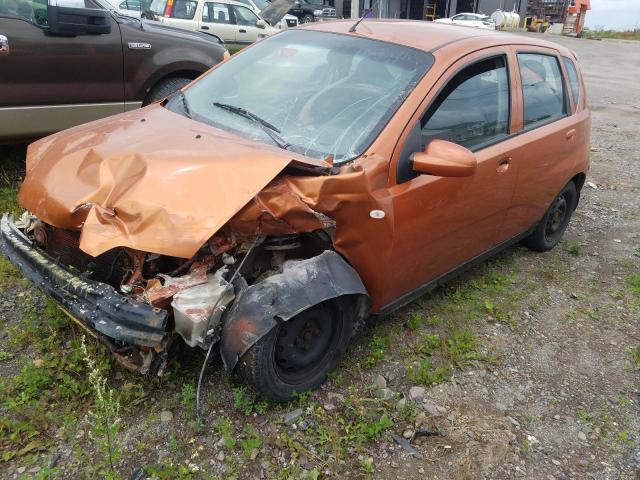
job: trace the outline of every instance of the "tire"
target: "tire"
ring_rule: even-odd
[[[351,339],[354,327],[354,314],[352,302],[345,300],[332,299],[311,307],[286,322],[282,322],[256,343],[250,349],[239,361],[237,368],[240,378],[253,386],[265,396],[276,402],[285,402],[291,400],[295,393],[300,393],[315,389],[323,383],[329,373],[335,369],[346,350]]]
[[[577,204],[577,192],[575,184],[572,180],[564,188],[553,201],[543,218],[532,233],[522,243],[527,247],[532,250],[541,252],[550,250],[558,244],[568,225],[572,214]]]
[[[157,101],[161,100],[172,94],[192,81],[192,79],[181,77],[173,77],[164,79],[159,82],[150,90],[145,99],[142,106],[145,106]]]
[[[300,21],[301,24],[311,23],[314,22],[314,16],[310,14],[305,14]]]

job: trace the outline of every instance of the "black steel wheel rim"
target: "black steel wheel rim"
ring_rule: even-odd
[[[566,194],[558,196],[551,207],[545,228],[545,236],[548,241],[563,229],[568,213],[568,203]]]
[[[302,312],[290,320],[280,325],[274,347],[273,357],[275,372],[285,382],[295,384],[305,380],[317,370],[324,368],[331,352],[335,347],[338,337],[337,327],[338,321],[335,309],[329,304],[322,303]]]

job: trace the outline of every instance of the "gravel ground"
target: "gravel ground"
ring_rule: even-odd
[[[121,406],[122,421],[115,442],[124,451],[114,468],[123,479],[141,465],[160,465],[155,471],[158,478],[379,478],[383,479],[436,478],[637,479],[640,472],[640,417],[639,412],[640,284],[633,283],[640,271],[640,43],[617,41],[594,41],[551,37],[577,52],[583,68],[592,114],[591,170],[578,208],[561,245],[547,254],[536,254],[514,246],[489,264],[468,272],[445,289],[421,299],[365,331],[338,371],[319,391],[283,407],[267,404],[229,382],[216,361],[205,385],[205,414],[197,423],[192,410],[194,379],[203,357],[197,352],[182,354],[181,365],[162,380],[141,380],[112,365],[108,366],[110,384],[119,391],[135,391]],[[38,430],[39,447],[0,461],[0,475],[6,478],[93,478],[107,474],[92,469],[105,452],[91,436],[91,422],[84,417],[92,405],[90,393],[77,394],[72,411],[61,401],[50,403],[46,410],[69,419]],[[0,353],[0,378],[11,379],[50,348],[14,340],[29,317],[44,318],[45,299],[18,277],[0,284]],[[459,362],[453,374],[421,386],[408,371],[419,356],[410,348],[422,334],[433,334],[458,321],[470,326],[479,355]],[[21,418],[5,405],[0,412],[8,421],[0,424],[3,449],[23,447],[27,442],[8,439],[10,422]],[[409,438],[411,453],[392,439],[392,434]],[[407,328],[413,318],[444,320],[433,321]],[[95,348],[94,353],[101,362],[108,362],[105,352]],[[371,418],[378,418],[381,432],[371,431]],[[64,351],[74,349],[65,339],[60,348]]]

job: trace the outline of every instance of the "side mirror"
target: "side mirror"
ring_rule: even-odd
[[[107,10],[69,7],[64,7],[49,3],[47,7],[47,18],[49,27],[48,31],[52,34],[63,35],[94,34],[107,34],[111,32],[111,21]]]
[[[424,152],[416,152],[412,154],[412,167],[414,172],[424,174],[446,177],[462,177],[471,176],[475,173],[477,166],[477,161],[474,154],[465,147],[447,141],[435,139],[430,142]]]
[[[264,20],[260,19],[256,21],[256,27],[263,29],[265,29],[267,24],[266,23]]]

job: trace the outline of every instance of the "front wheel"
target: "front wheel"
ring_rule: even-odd
[[[522,243],[533,251],[548,251],[558,244],[567,227],[577,203],[577,191],[574,182],[569,182],[557,196],[532,234],[527,237]]]
[[[354,313],[349,300],[332,299],[311,307],[285,322],[280,322],[277,327],[263,337],[240,359],[237,367],[240,377],[255,387],[264,395],[274,401],[283,402],[291,400],[295,394],[315,389],[324,381],[329,373],[335,369],[347,348],[353,332],[354,324],[353,317]]]
[[[192,80],[188,78],[178,77],[171,77],[161,81],[152,88],[147,95],[142,105],[145,106],[167,97],[191,82]]]
[[[310,23],[314,22],[314,16],[309,14],[305,14],[307,15],[304,15],[300,22],[302,24]]]

